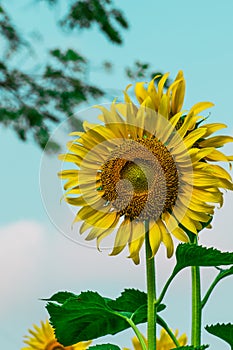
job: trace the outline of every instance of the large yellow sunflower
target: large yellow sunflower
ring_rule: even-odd
[[[49,323],[47,319],[46,322],[41,321],[41,326],[33,325],[34,329],[29,329],[29,331],[30,335],[25,336],[25,338],[24,343],[28,345],[20,350],[86,350],[89,346],[91,343],[91,341],[84,342],[80,342],[74,345],[65,347],[57,341],[52,327]]]
[[[156,349],[159,350],[170,350],[175,348],[176,346],[170,337],[164,329],[161,329],[160,338],[158,339],[156,339]],[[178,330],[176,330],[174,334],[178,341],[180,345],[181,346],[185,346],[187,343],[187,338],[186,334],[182,334],[178,339]],[[142,350],[142,348],[138,339],[136,338],[138,337],[134,337],[132,340],[134,350]],[[147,341],[145,337],[143,337],[146,344],[147,344]]]
[[[209,160],[220,160],[229,161],[233,159],[222,154],[222,159],[216,149],[233,138],[228,136],[218,136],[215,141],[208,139],[209,135],[218,129],[220,124],[200,124],[203,118],[199,113],[213,105],[208,102],[197,103],[187,112],[181,112],[184,95],[184,81],[183,74],[179,73],[175,81],[165,94],[163,90],[163,86],[168,75],[166,74],[161,78],[157,91],[152,80],[146,91],[144,82],[136,84],[136,95],[140,103],[140,107],[136,107],[125,90],[125,103],[117,103],[113,102],[109,110],[102,106],[97,106],[101,111],[100,119],[102,124],[83,123],[84,132],[75,132],[71,134],[75,139],[67,144],[70,153],[60,156],[61,160],[74,163],[77,169],[63,170],[58,175],[67,181],[64,186],[65,192],[65,199],[69,204],[82,207],[77,213],[74,222],[83,221],[80,231],[81,234],[88,230],[87,240],[97,239],[98,248],[102,239],[110,234],[116,229],[116,237],[111,255],[119,254],[128,243],[130,256],[137,265],[139,261],[139,253],[145,237],[145,221],[149,227],[149,238],[152,254],[156,253],[162,241],[166,248],[168,257],[172,256],[174,248],[171,234],[183,242],[189,242],[186,232],[198,233],[204,225],[208,225],[214,212],[215,205],[223,202],[221,189],[233,189],[232,180],[228,172],[218,165],[209,164]]]

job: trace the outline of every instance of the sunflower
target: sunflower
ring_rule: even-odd
[[[28,346],[21,349],[22,350],[76,350],[86,350],[89,346],[91,343],[91,341],[84,342],[80,342],[74,345],[65,347],[57,341],[56,337],[55,336],[54,331],[48,320],[46,320],[46,322],[41,321],[41,327],[37,326],[38,325],[33,325],[34,329],[29,329],[29,331],[30,335],[25,336],[25,338],[24,343]]]
[[[216,143],[207,138],[213,131],[219,129],[211,124],[204,126],[200,122],[204,118],[199,115],[202,111],[212,106],[210,102],[202,102],[195,105],[187,113],[181,110],[183,102],[185,81],[181,72],[165,94],[163,91],[163,86],[168,75],[164,75],[160,80],[157,91],[152,80],[146,91],[144,83],[136,84],[136,96],[141,104],[138,108],[132,101],[125,90],[125,103],[112,102],[110,110],[102,106],[97,106],[101,112],[100,119],[102,124],[83,123],[84,131],[70,134],[76,138],[67,144],[69,153],[58,156],[63,161],[73,162],[76,168],[59,172],[61,178],[67,180],[64,186],[65,191],[64,198],[70,204],[80,207],[73,222],[83,221],[80,230],[81,235],[88,230],[86,240],[96,239],[98,249],[103,238],[116,231],[114,245],[110,255],[117,255],[128,245],[130,258],[137,264],[140,262],[139,253],[145,238],[145,222],[149,228],[149,241],[153,257],[162,243],[166,246],[168,258],[172,256],[174,249],[172,235],[181,241],[188,242],[190,233],[196,234],[210,223],[216,204],[222,205],[223,201],[221,189],[233,190],[232,180],[228,172],[221,167],[210,163],[217,151],[216,149],[233,138],[228,136],[222,136]],[[226,156],[220,160],[229,161],[233,158]]]
[[[156,349],[159,350],[167,350],[174,349],[176,345],[174,343],[170,337],[164,329],[161,329],[160,338],[156,340]],[[185,346],[187,343],[187,338],[186,334],[182,334],[178,339],[178,330],[176,330],[174,334],[178,341],[180,345],[181,346]],[[132,340],[134,350],[142,350],[141,346],[136,336]],[[145,337],[143,337],[146,344],[147,344],[147,341]]]

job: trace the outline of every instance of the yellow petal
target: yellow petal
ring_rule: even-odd
[[[152,252],[152,257],[156,254],[158,250],[162,240],[162,237],[160,229],[156,222],[152,220],[150,220],[149,227],[149,241]]]
[[[215,150],[211,152],[206,158],[207,160],[214,161],[223,161],[227,162],[229,161],[233,161],[233,156],[228,156],[221,152],[217,150]]]
[[[202,199],[206,202],[213,203],[219,203],[221,207],[223,203],[223,194],[218,190],[215,192],[211,192],[207,190],[209,189],[196,189],[196,187],[193,191],[192,196],[197,199],[204,198]]]
[[[146,97],[146,98],[141,105],[142,106],[144,106],[145,107],[153,110],[154,109],[154,105],[152,100],[150,96]]]
[[[80,234],[82,234],[86,231],[92,227],[93,226],[89,225],[86,221],[84,221],[81,226],[79,230]]]
[[[146,89],[144,88],[145,82],[138,82],[140,83],[136,83],[135,88],[135,93],[136,97],[141,105],[148,95],[148,93]]]
[[[78,176],[79,170],[73,169],[69,170],[63,170],[59,172],[58,171],[58,175],[61,179],[72,178],[78,178]]]
[[[107,229],[113,226],[116,221],[118,214],[115,212],[108,213],[104,212],[102,216],[94,219],[92,221],[93,226],[103,229]]]
[[[201,147],[213,147],[218,148],[224,146],[226,143],[233,142],[233,137],[229,136],[216,136],[204,140],[199,143]]]
[[[75,186],[79,185],[79,181],[77,176],[76,180],[75,178],[68,181],[66,183],[64,186],[65,191],[66,190],[70,188],[77,187]]]
[[[148,86],[148,92],[151,97],[152,100],[154,105],[155,110],[157,111],[159,106],[159,99],[157,91],[155,85],[154,80],[160,76],[161,75],[158,75],[153,78],[155,79],[152,79]]]
[[[174,247],[174,246],[170,233],[169,233],[164,225],[164,223],[160,220],[158,220],[157,223],[160,229],[161,234],[163,243],[166,247],[167,251],[167,257],[169,258],[173,255]]]
[[[188,134],[189,135],[185,137],[184,142],[185,146],[188,148],[190,147],[204,135],[205,131],[205,129],[197,129],[193,131]]]
[[[143,223],[142,222],[138,222],[132,221],[131,224],[131,236],[128,246],[129,244],[129,250],[130,254],[128,257],[133,259],[133,260],[135,264],[139,264],[140,261],[139,256],[139,252],[144,241],[145,235],[145,228]]]
[[[89,131],[88,130],[96,128],[98,125],[99,124],[89,123],[88,121],[84,121],[83,123],[83,127],[85,131]]]
[[[201,222],[207,222],[209,221],[211,217],[208,215],[207,214],[194,211],[193,211],[189,209],[187,209],[187,215],[191,220],[195,220]]]
[[[175,228],[173,231],[172,229],[172,234],[179,240],[186,243],[189,242],[189,239],[185,232],[179,227]]]
[[[127,92],[127,91],[132,85],[133,84],[128,84],[126,88],[123,92],[124,94],[124,98],[126,103],[131,103],[132,102]]]
[[[192,163],[195,163],[204,158],[213,152],[214,148],[212,147],[208,148],[204,148],[202,149],[196,148],[192,148],[189,152],[189,153]]]
[[[83,206],[87,205],[86,201],[84,200],[82,196],[78,197],[66,197],[64,198],[66,202],[72,205],[77,206]]]
[[[78,155],[70,154],[59,154],[58,157],[59,160],[64,161],[75,163],[79,163],[80,161],[80,157]]]
[[[158,95],[160,100],[163,94],[163,92],[164,86],[168,78],[169,74],[170,73],[165,73],[161,78],[158,83]]]
[[[160,114],[167,119],[168,119],[168,100],[167,95],[163,95],[160,101],[158,112]]]
[[[196,164],[195,169],[202,169],[208,173],[213,175],[217,177],[228,179],[230,181],[232,181],[232,177],[231,176],[225,169],[218,165],[212,164],[210,164],[202,162],[203,163]]]
[[[203,128],[207,129],[206,132],[205,137],[207,137],[213,133],[219,130],[227,127],[227,125],[222,123],[212,123],[210,124],[205,124],[200,126],[200,128],[201,128],[205,127]]]
[[[125,247],[130,238],[131,232],[131,226],[130,219],[126,218],[125,219],[124,221],[123,221],[118,229],[115,240],[114,245],[114,247],[112,251],[109,255],[116,255],[120,253]]]
[[[185,93],[185,81],[183,77],[183,72],[180,71],[177,76],[175,80],[179,83],[178,84],[174,86],[174,88],[172,92],[172,114],[175,114],[180,111],[183,105]]]
[[[189,217],[185,215],[182,219],[181,222],[181,223],[184,227],[190,231],[195,234],[197,234],[196,226],[195,226],[194,222],[190,219],[189,218]]]
[[[204,110],[205,110],[214,106],[214,104],[210,102],[200,102],[196,104],[190,109],[190,112],[193,112],[194,115],[196,115],[203,111]]]
[[[93,106],[96,108],[100,109],[102,111],[103,115],[103,120],[105,124],[117,123],[123,125],[124,123],[124,122],[120,115],[119,115],[114,107],[114,103],[112,103],[111,107],[111,111],[102,106]]]

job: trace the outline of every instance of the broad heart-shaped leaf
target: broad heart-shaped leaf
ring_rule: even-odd
[[[47,299],[48,303],[46,307],[50,315],[50,320],[55,329],[56,336],[60,342],[66,346],[72,344],[82,341],[93,339],[109,334],[115,334],[130,327],[128,320],[130,319],[136,324],[147,322],[147,293],[133,289],[127,289],[122,292],[121,296],[114,300],[108,298],[104,298],[95,292],[83,292],[79,295],[67,292],[58,292],[49,299]],[[160,304],[157,308],[158,312],[163,310],[167,306]]]
[[[196,244],[185,243],[183,244],[179,244],[176,250],[176,255],[177,263],[174,269],[174,273],[176,273],[182,269],[189,266],[212,266],[229,265],[233,264],[233,252],[222,252],[216,249],[212,248],[208,248],[196,245]]]
[[[64,304],[60,305],[50,302],[49,302],[46,307],[50,315],[50,321],[54,327],[57,339],[65,346],[71,345],[78,342],[93,339],[109,334],[114,334],[123,330],[129,327],[129,325],[124,317],[109,308],[105,299],[95,292],[82,292],[76,299],[72,298],[67,300]],[[132,313],[128,313],[128,315],[123,315],[130,317]]]
[[[208,345],[203,345],[201,346],[196,347],[192,346],[184,346],[176,348],[171,349],[173,350],[204,350],[208,348],[210,346]]]
[[[213,335],[214,335],[227,342],[231,347],[232,350],[233,348],[233,324],[227,323],[229,324],[219,324],[218,322],[218,324],[207,326],[205,328],[207,331]]]
[[[104,344],[92,346],[87,349],[89,350],[121,350],[119,346],[112,344],[107,343],[109,344]]]
[[[97,338],[109,334],[115,334],[130,327],[129,318],[136,324],[147,322],[147,300],[146,293],[132,289],[126,289],[118,299],[114,300],[100,296],[97,292],[83,292],[79,295],[66,292],[59,292],[50,298],[46,307],[50,315],[50,321],[55,329],[56,336],[61,343],[65,346],[73,344],[78,342]],[[158,311],[163,310],[166,306],[162,304],[158,306]]]

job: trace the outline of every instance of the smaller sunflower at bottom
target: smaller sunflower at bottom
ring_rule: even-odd
[[[26,335],[25,338],[24,343],[28,345],[27,346],[20,349],[23,350],[85,350],[88,348],[92,341],[82,342],[69,346],[64,346],[57,341],[54,331],[48,320],[46,320],[46,322],[41,321],[41,327],[37,326],[38,325],[33,325],[34,329],[29,329],[29,331],[30,335]]]
[[[159,350],[170,350],[175,348],[176,346],[168,334],[164,329],[161,329],[160,338],[158,339],[157,337],[156,342],[156,349]],[[180,345],[181,346],[185,346],[187,343],[187,338],[186,334],[182,334],[179,338],[177,338],[178,334],[178,330],[176,330],[174,334],[178,341]],[[134,350],[142,350],[142,348],[137,337],[134,337],[132,340]],[[143,336],[145,342],[147,345],[147,341],[145,337]],[[130,350],[126,348],[125,348],[124,350]]]

